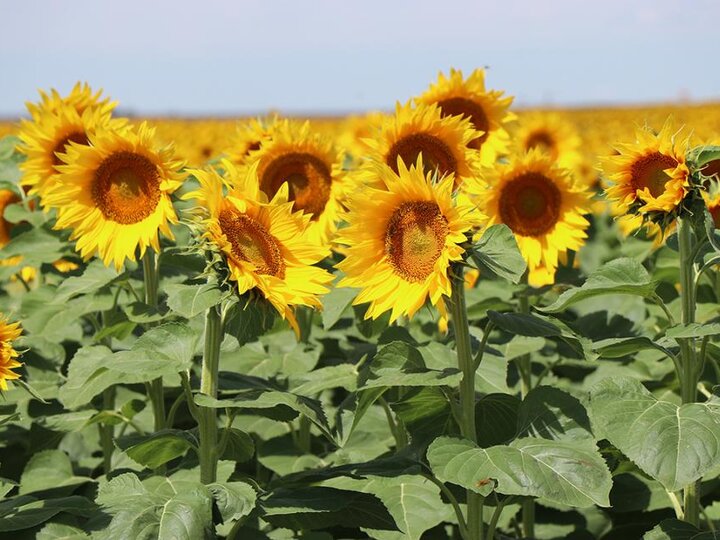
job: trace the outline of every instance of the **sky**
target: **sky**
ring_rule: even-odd
[[[514,94],[516,106],[571,106],[720,100],[720,70],[715,59],[720,51],[717,30],[720,11],[719,0],[500,0],[359,0],[238,0],[234,1],[100,0],[28,0],[24,2],[4,2],[0,32],[0,116],[13,118],[23,113],[25,101],[37,99],[37,89],[54,87],[66,94],[76,80],[87,81],[119,101],[121,113],[143,115],[219,116],[258,114],[271,110],[289,114],[336,114],[388,108],[423,91],[442,69],[487,67],[487,86]]]

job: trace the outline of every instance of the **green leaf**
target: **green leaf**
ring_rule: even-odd
[[[321,314],[322,318],[323,329],[328,330],[332,328],[340,319],[342,315],[351,304],[358,292],[358,289],[339,287],[333,287],[328,294],[325,294],[322,298],[323,309]]]
[[[530,391],[520,405],[518,417],[518,435],[522,437],[533,437],[553,440],[580,439],[592,440],[593,436],[587,411],[577,398],[559,389],[548,386],[539,386]]]
[[[43,523],[62,512],[85,517],[89,516],[95,509],[94,503],[85,497],[74,496],[45,500],[41,500],[28,496],[21,496],[8,499],[0,500],[0,532],[16,531],[31,528]]]
[[[23,257],[22,261],[19,266],[31,266],[38,267],[45,263],[51,263],[56,261],[69,251],[68,245],[64,242],[55,234],[44,228],[34,228],[21,233],[11,239],[0,251],[0,259],[5,259],[20,255]]]
[[[546,320],[530,314],[516,313],[500,313],[492,310],[488,312],[488,318],[499,328],[512,334],[530,337],[559,337],[562,333],[558,327]]]
[[[189,319],[204,312],[209,308],[220,304],[226,295],[214,284],[205,283],[192,285],[182,284],[172,284],[165,286],[165,290],[168,295],[167,304],[172,310],[183,317]]]
[[[241,345],[255,341],[267,331],[272,328],[276,318],[276,311],[268,303],[256,300],[245,303],[237,302],[227,311],[225,322],[225,332],[235,337]]]
[[[168,462],[185,454],[188,449],[197,448],[198,442],[190,433],[181,430],[171,429],[165,429],[147,436],[143,435],[130,435],[117,440],[116,445],[132,459],[138,463],[151,469],[155,469]]]
[[[448,399],[442,390],[437,387],[413,388],[404,394],[400,400],[391,404],[391,408],[402,421],[412,438],[414,445],[419,446],[424,443],[428,443],[441,435],[450,434],[454,427],[455,423]]]
[[[484,396],[476,402],[476,430],[478,434],[478,445],[485,448],[499,444],[505,443],[513,439],[516,434],[518,418],[521,403],[519,399],[508,394],[500,393],[492,393]]]
[[[397,526],[386,508],[378,498],[369,494],[324,487],[306,487],[289,490],[277,490],[261,503],[265,512],[261,518],[274,526],[297,530],[307,529],[312,530],[321,529],[341,524],[345,527],[364,527],[382,530],[397,530]]]
[[[691,323],[686,325],[676,325],[671,327],[666,330],[666,336],[670,338],[677,339],[702,337],[709,336],[720,335],[720,323]]]
[[[583,285],[563,292],[555,302],[549,306],[537,309],[549,313],[558,313],[583,300],[597,296],[611,294],[624,294],[648,297],[655,292],[656,284],[640,262],[631,258],[620,258],[606,263],[591,274]]]
[[[94,260],[88,264],[81,276],[70,277],[66,278],[58,287],[55,299],[53,303],[64,303],[71,298],[78,295],[92,293],[109,284],[121,277],[114,268],[107,267],[99,260]]]
[[[293,393],[308,396],[314,396],[325,390],[336,388],[343,388],[349,391],[354,391],[357,386],[358,373],[354,364],[345,363],[333,366],[329,366],[320,368],[307,373],[289,377],[290,389]]]
[[[57,523],[48,523],[37,533],[36,540],[85,540],[91,537],[81,529],[73,526]]]
[[[483,273],[497,276],[517,284],[525,272],[527,265],[525,260],[518,248],[514,235],[509,227],[503,224],[497,224],[488,228],[476,244],[472,248],[470,261]]]
[[[698,528],[687,522],[674,519],[665,519],[644,535],[642,540],[715,540],[720,539],[720,532],[715,531],[711,532],[703,532]]]
[[[23,495],[39,491],[62,488],[69,486],[76,486],[93,480],[87,477],[75,476],[72,469],[72,463],[66,453],[60,450],[46,450],[37,453],[32,456],[26,465],[21,477],[19,494]]]
[[[247,433],[235,428],[223,428],[219,430],[219,439],[227,437],[227,442],[222,455],[221,459],[242,463],[250,459],[255,454],[255,447],[253,439]]]
[[[484,495],[488,494],[494,489],[501,494],[541,497],[551,502],[576,507],[587,507],[592,505],[609,506],[609,494],[612,484],[610,473],[592,441],[584,440],[561,441],[527,438],[516,439],[509,445],[481,449],[468,440],[441,437],[431,444],[426,455],[433,471],[440,480],[450,482]]]
[[[720,146],[708,145],[704,145],[699,147],[694,148],[688,152],[687,157],[688,165],[692,174],[701,173],[703,168],[709,163],[720,159]]]
[[[598,435],[606,438],[647,474],[661,483],[667,490],[676,491],[699,479],[712,468],[720,464],[720,416],[717,405],[696,403],[679,406],[668,401],[659,400],[634,379],[614,377],[603,380],[591,389],[590,414],[593,426]]]
[[[255,491],[249,484],[242,482],[221,482],[209,484],[208,487],[214,498],[223,519],[226,522],[239,519],[249,514],[255,506],[257,496]]]
[[[633,336],[635,337],[617,338],[611,338],[598,341],[593,343],[593,349],[603,358],[620,358],[632,355],[642,350],[653,349],[658,350],[672,359],[674,355],[667,349],[649,338],[642,336]]]

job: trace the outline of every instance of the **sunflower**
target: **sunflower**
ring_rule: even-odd
[[[156,148],[154,141],[154,131],[144,123],[137,128],[115,131],[100,129],[90,136],[90,146],[73,145],[63,157],[64,164],[58,167],[60,173],[52,190],[45,195],[46,205],[58,209],[58,219],[55,228],[73,228],[71,239],[77,239],[76,248],[85,260],[98,253],[107,266],[112,262],[119,271],[125,260],[136,260],[136,251],[139,246],[141,257],[148,246],[159,252],[159,231],[169,238],[174,238],[169,225],[178,221],[170,196],[182,183],[183,175],[179,172],[184,164],[174,158],[172,147]]]
[[[23,173],[21,185],[27,188],[30,195],[39,194],[43,203],[43,196],[54,183],[57,176],[57,167],[62,164],[61,157],[73,145],[87,145],[90,135],[100,128],[118,130],[124,128],[125,120],[111,118],[112,105],[105,103],[85,106],[81,112],[71,104],[53,99],[32,112],[32,120],[22,119],[19,137],[22,143],[17,147],[27,158],[19,167]]]
[[[561,167],[573,170],[582,165],[581,140],[573,126],[557,114],[549,113],[529,113],[520,117],[519,125],[513,136],[516,147],[516,153],[521,153],[536,149],[546,153]]]
[[[483,134],[473,128],[469,118],[457,116],[444,116],[438,105],[419,104],[416,108],[409,103],[402,105],[398,103],[394,115],[386,118],[376,139],[366,139],[370,151],[368,155],[370,163],[384,163],[399,175],[399,164],[402,160],[406,167],[414,165],[421,154],[427,172],[436,172],[440,176],[454,175],[456,186],[461,185],[465,180],[477,176],[479,165],[479,152],[470,148],[469,144]],[[370,166],[361,173],[360,178],[371,185],[379,177],[375,174],[374,167]],[[382,186],[382,182],[375,182],[375,186]]]
[[[83,83],[77,82],[67,96],[62,97],[56,89],[51,89],[49,94],[41,90],[39,92],[41,99],[39,103],[26,102],[26,107],[34,119],[48,112],[55,112],[66,107],[70,107],[82,115],[87,108],[101,108],[111,112],[117,104],[116,102],[111,102],[109,97],[102,98],[102,90],[93,91],[87,83]]]
[[[306,233],[311,225],[311,216],[293,208],[287,184],[280,185],[270,202],[260,188],[256,165],[239,170],[231,161],[223,159],[221,163],[227,178],[222,177],[214,170],[192,170],[191,172],[199,181],[201,189],[184,195],[182,199],[194,199],[200,206],[195,210],[203,232],[202,237],[212,250],[220,252],[227,265],[231,281],[236,282],[239,295],[256,290],[288,321],[298,334],[299,330],[293,309],[299,305],[321,308],[319,296],[328,292],[327,286],[333,279],[332,274],[314,265],[329,255],[329,249],[311,241]]]
[[[357,164],[367,155],[370,150],[367,141],[375,138],[380,132],[381,127],[386,116],[383,112],[372,111],[362,116],[350,116],[345,119],[342,125],[338,138],[338,144],[354,166]]]
[[[664,224],[672,222],[674,213],[678,210],[690,186],[690,174],[685,158],[686,143],[680,143],[669,119],[657,135],[647,128],[636,129],[636,143],[616,145],[617,154],[602,159],[602,169],[606,178],[613,184],[606,189],[607,196],[620,213],[639,214],[646,220]]]
[[[341,166],[340,155],[330,140],[316,133],[311,132],[309,122],[299,123],[286,120],[274,123],[268,139],[261,144],[259,149],[251,154],[247,164],[256,164],[260,188],[269,199],[273,199],[283,184],[287,183],[290,201],[294,203],[295,210],[300,210],[310,215],[310,225],[307,231],[313,241],[327,243],[336,230],[342,208],[340,201],[348,188]]]
[[[462,71],[451,69],[449,77],[439,74],[437,83],[432,84],[426,92],[416,99],[416,103],[435,104],[440,107],[442,116],[457,116],[469,118],[472,125],[481,135],[471,141],[468,146],[479,151],[481,165],[488,166],[494,164],[498,157],[507,153],[510,140],[506,127],[516,116],[508,110],[514,97],[503,95],[503,91],[487,90],[485,86],[485,72],[481,69],[474,70],[467,79],[463,78]]]
[[[589,224],[582,214],[589,213],[590,193],[573,181],[568,171],[558,167],[549,155],[533,150],[489,171],[486,178],[490,188],[480,192],[478,198],[489,217],[490,224],[503,223],[513,231],[520,250],[528,264],[529,283],[534,286],[541,286],[553,282],[558,263],[569,250],[579,250],[587,236],[585,231]]]
[[[22,364],[16,360],[18,353],[12,346],[12,342],[20,336],[21,332],[19,323],[9,323],[6,317],[0,315],[0,390],[5,391],[8,389],[7,381],[20,378],[18,374],[12,371],[13,369],[21,366]]]
[[[273,125],[279,121],[275,117],[271,121],[265,122],[260,119],[253,119],[238,124],[235,134],[231,139],[225,154],[230,161],[237,165],[241,165],[245,163],[249,160],[253,153],[260,149],[262,144],[270,139],[273,129]]]
[[[397,163],[397,173],[388,165],[379,162],[374,169],[378,183],[384,185],[381,189],[370,187],[358,191],[349,199],[348,226],[342,230],[338,242],[347,246],[344,251],[345,257],[337,266],[345,275],[338,286],[355,287],[362,289],[353,304],[370,303],[364,318],[376,318],[387,311],[391,311],[391,322],[402,315],[412,316],[429,299],[441,312],[445,312],[443,296],[450,296],[451,288],[449,272],[450,262],[461,260],[464,252],[463,244],[484,221],[484,217],[463,192],[453,195],[454,179],[452,174],[434,182],[435,174],[425,171],[421,156],[409,170],[401,159]]]

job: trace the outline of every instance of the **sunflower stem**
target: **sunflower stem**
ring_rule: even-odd
[[[520,374],[521,384],[521,398],[523,401],[532,389],[532,365],[530,355],[526,354],[518,359],[518,370]],[[522,501],[522,520],[523,536],[526,538],[534,538],[535,512],[535,504],[533,498],[528,498]],[[525,285],[525,289],[519,297],[519,312],[523,314],[530,314],[530,308],[529,297],[527,294],[528,273],[526,271],[522,281]]]
[[[678,220],[678,245],[680,264],[680,292],[682,311],[682,324],[687,325],[695,322],[696,302],[694,285],[697,271],[694,260],[693,231],[691,223],[681,216]],[[678,375],[680,382],[682,403],[694,403],[697,398],[697,385],[700,373],[698,367],[695,338],[678,339],[680,346],[680,369]],[[700,481],[696,481],[685,487],[683,491],[684,501],[684,520],[698,527],[699,522],[700,507],[699,503],[700,493]]]
[[[159,269],[158,258],[153,250],[147,249],[143,257],[143,270],[145,301],[146,305],[156,308],[158,304]],[[162,378],[160,377],[151,381],[148,387],[148,396],[152,405],[154,421],[154,429],[156,432],[165,428],[165,412],[164,391]]]
[[[103,463],[105,476],[108,477],[112,469],[112,457],[114,449],[113,439],[114,433],[114,426],[110,424],[100,424],[100,434],[103,457]],[[108,411],[114,410],[115,404],[115,386],[110,386],[104,390],[102,394],[103,402],[103,410]]]
[[[454,333],[459,367],[463,375],[460,385],[460,399],[461,421],[460,427],[463,437],[477,444],[477,437],[475,419],[475,363],[472,353],[465,297],[464,267],[460,264],[455,264],[451,269],[451,287],[450,312]],[[482,496],[471,490],[467,490],[467,524],[468,540],[484,540],[484,526],[482,513],[483,503]]]
[[[205,340],[202,367],[200,392],[213,398],[217,398],[220,347],[223,335],[223,322],[216,305],[207,309],[205,325]],[[217,473],[217,463],[219,458],[217,439],[218,434],[216,409],[202,406],[198,410],[198,418],[200,443],[199,454],[201,483],[207,484],[215,482]]]

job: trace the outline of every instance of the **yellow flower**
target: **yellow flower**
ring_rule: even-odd
[[[9,323],[7,318],[0,315],[0,390],[5,391],[8,389],[7,381],[20,378],[18,374],[12,371],[13,369],[21,366],[22,364],[16,360],[19,355],[12,345],[12,341],[18,338],[22,332],[19,323]]]
[[[415,164],[420,154],[427,172],[437,172],[438,176],[454,175],[458,187],[467,179],[476,177],[479,169],[479,152],[470,148],[469,144],[483,134],[474,129],[469,119],[456,116],[443,116],[441,109],[436,105],[421,104],[414,108],[409,103],[405,105],[397,104],[395,114],[386,119],[376,139],[365,140],[371,149],[368,157],[371,163],[384,163],[398,175],[401,160],[407,167]],[[371,165],[358,177],[371,184],[375,181],[375,186],[380,185]]]
[[[417,103],[435,104],[440,107],[442,116],[457,116],[469,118],[472,125],[481,135],[471,141],[468,146],[479,151],[481,165],[488,166],[494,164],[498,157],[507,153],[510,140],[506,127],[516,116],[508,110],[514,99],[510,96],[503,96],[503,91],[487,90],[485,86],[485,71],[477,68],[465,80],[461,70],[451,69],[449,77],[439,74],[437,83],[432,84],[426,92],[416,99]]]
[[[343,122],[338,139],[338,144],[346,155],[349,156],[353,164],[359,163],[369,152],[368,140],[373,140],[380,132],[381,127],[386,116],[385,114],[377,111],[373,111],[361,116],[349,116]]]
[[[253,119],[238,124],[235,134],[231,139],[225,154],[230,161],[237,165],[241,165],[250,160],[252,155],[260,149],[263,143],[267,142],[270,138],[273,130],[273,127],[278,121],[275,117],[268,122],[265,122],[259,119]]]
[[[200,183],[200,189],[185,195],[182,199],[193,199],[200,205],[195,211],[202,228],[205,241],[222,255],[227,264],[230,277],[237,285],[239,295],[256,290],[299,332],[293,309],[299,305],[321,308],[319,296],[328,292],[327,286],[333,279],[332,274],[314,265],[329,255],[329,249],[310,240],[307,233],[311,225],[311,215],[293,210],[293,203],[289,200],[287,184],[280,185],[270,202],[260,188],[256,165],[239,170],[228,160],[222,160],[221,164],[226,173],[225,179],[214,170],[191,170]]]
[[[582,156],[580,152],[581,140],[573,126],[557,114],[549,113],[528,113],[521,116],[517,131],[513,135],[517,153],[527,152],[534,149],[547,153],[558,166],[572,170],[581,165],[582,161]]]
[[[326,244],[335,233],[342,209],[341,201],[347,188],[339,154],[331,140],[311,131],[309,122],[301,123],[286,120],[276,122],[272,127],[269,138],[263,142],[258,150],[249,155],[248,165],[256,164],[260,188],[270,199],[274,198],[283,184],[287,184],[289,192],[289,200],[293,202],[295,210],[300,210],[310,215],[310,224],[307,233],[313,241]]]
[[[377,163],[374,169],[380,189],[369,187],[358,191],[348,200],[347,227],[342,229],[338,242],[347,246],[344,250],[345,259],[336,266],[346,274],[338,286],[355,287],[362,289],[355,300],[355,304],[369,303],[365,318],[376,318],[387,311],[391,311],[391,321],[402,315],[412,316],[428,299],[444,313],[443,296],[450,296],[450,278],[448,274],[451,262],[461,260],[464,253],[463,244],[484,221],[484,217],[463,192],[453,195],[454,178],[451,174],[434,183],[432,173],[425,173],[421,156],[409,170],[401,159],[397,162],[398,173],[384,163]]]
[[[111,115],[115,104],[106,99],[100,100],[101,91],[93,93],[89,86],[78,83],[67,97],[62,98],[54,88],[49,95],[41,91],[41,102],[37,104],[27,103],[27,107],[31,115],[31,120],[23,119],[18,135],[21,141],[18,150],[26,155],[26,160],[19,166],[23,174],[20,184],[27,188],[30,195],[38,194],[42,197],[53,183],[57,173],[57,166],[62,164],[61,157],[73,144],[87,145],[89,135],[99,127],[105,127],[109,129],[121,129],[125,124],[125,119],[112,119]]]
[[[154,141],[154,131],[144,123],[136,129],[125,129],[120,132],[102,129],[90,135],[90,146],[73,146],[63,158],[65,164],[58,167],[60,173],[52,190],[45,195],[45,204],[58,209],[57,229],[73,228],[71,239],[77,239],[76,248],[86,261],[97,252],[106,265],[112,263],[119,271],[127,259],[135,261],[138,246],[141,258],[148,246],[159,252],[159,231],[172,240],[173,236],[169,225],[178,221],[170,196],[182,183],[182,163],[174,158],[172,147],[156,148]]]
[[[590,225],[583,215],[589,213],[590,195],[585,189],[572,181],[569,172],[556,166],[550,156],[536,150],[512,159],[509,163],[497,166],[487,173],[488,189],[479,192],[477,200],[488,215],[491,224],[504,223],[513,231],[520,250],[527,262],[530,285],[537,286],[552,283],[559,260],[569,250],[579,250],[587,236],[584,230]]]
[[[602,168],[605,175],[612,184],[606,191],[607,196],[621,212],[646,215],[651,212],[669,214],[678,208],[689,188],[689,171],[685,161],[686,144],[682,144],[676,139],[677,133],[673,133],[671,122],[667,120],[660,132],[655,134],[646,128],[636,130],[636,142],[629,144],[619,144],[616,148],[619,154],[603,158]]]

